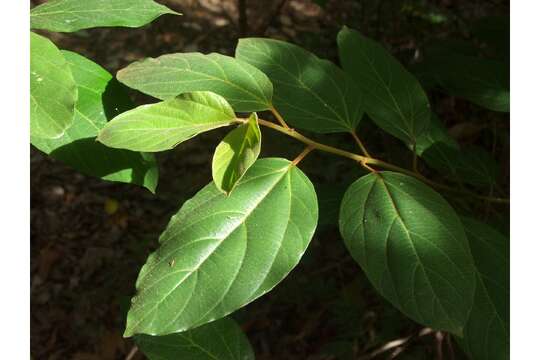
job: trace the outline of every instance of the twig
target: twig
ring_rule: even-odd
[[[366,147],[364,145],[360,139],[357,135],[355,131],[351,131],[351,134],[360,148],[364,155],[371,158],[371,156],[368,152]]]
[[[135,345],[134,345],[126,357],[125,360],[132,360],[138,351],[138,347]]]

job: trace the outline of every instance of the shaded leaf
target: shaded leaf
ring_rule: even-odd
[[[442,197],[428,186],[413,178],[402,174],[390,172],[378,172],[362,177],[351,185],[344,196],[340,213],[340,230],[350,253],[361,266],[374,286],[381,294],[406,315],[418,322],[433,328],[461,335],[472,305],[475,287],[475,268],[462,224],[454,211]]]
[[[51,0],[43,4],[35,7],[31,11],[31,28],[60,32],[72,32],[84,29],[98,27],[139,27],[151,22],[158,17],[164,14],[172,14],[181,15],[166,7],[151,0]]]
[[[319,58],[313,54],[296,45],[277,40],[261,38],[248,38],[240,40],[236,50],[236,57],[258,68],[268,76],[274,85],[273,105],[283,116],[288,123],[296,127],[320,133],[347,132],[354,130],[357,126],[363,114],[360,91],[341,69],[331,62]]]
[[[341,63],[348,75],[352,77],[362,91],[366,112],[369,116],[380,128],[410,145],[414,144],[418,138],[429,124],[431,113],[429,101],[418,80],[412,75],[393,57],[381,45],[351,29],[345,27],[338,33],[338,43]]]
[[[60,137],[73,121],[75,102],[77,98],[77,87],[73,78],[70,68],[60,50],[48,39],[35,33],[30,33],[30,69],[31,73],[30,80],[30,125],[31,135],[47,138],[55,138]]]
[[[478,146],[470,146],[464,148],[459,155],[459,158],[457,170],[457,176],[464,182],[481,187],[487,185],[492,185],[496,184],[499,174],[499,166],[489,152]]]
[[[228,56],[214,53],[206,55],[199,53],[179,53],[165,55],[136,62],[119,71],[117,75],[118,80],[128,86],[151,96],[164,100],[169,99],[186,92],[199,91],[211,91],[224,97],[236,111],[241,112],[262,111],[271,108],[272,84],[263,72],[250,65]]]
[[[254,163],[259,155],[261,147],[261,134],[256,113],[252,113],[247,122],[241,125],[229,133],[217,147],[214,154],[212,164],[212,173],[213,179],[218,189],[228,194],[232,191],[234,187],[253,163]]]
[[[424,133],[418,137],[416,144],[416,152],[420,157],[428,149],[436,144],[444,144],[444,145],[454,149],[459,150],[459,145],[450,135],[435,113],[432,113],[431,116],[430,123]]]
[[[43,152],[83,173],[101,178],[105,180],[132,183],[143,186],[154,192],[158,181],[158,171],[157,164],[153,156],[129,151],[109,148],[96,141],[99,130],[103,128],[109,119],[120,112],[132,107],[129,97],[107,71],[97,64],[76,53],[65,51],[61,51],[69,65],[78,88],[78,97],[75,107],[75,114],[72,126],[60,137],[55,139],[47,139],[35,137],[30,138],[33,145]]]
[[[139,335],[135,336],[135,342],[142,352],[147,356],[149,360],[175,360],[179,359],[200,360],[254,360],[255,358],[252,347],[247,338],[235,321],[229,318],[223,318],[189,331],[163,336],[159,336]]]
[[[317,222],[318,210],[316,194],[309,179],[289,161],[284,159],[269,158],[259,160],[250,168],[231,194],[227,196],[217,189],[213,181],[188,201],[172,219],[160,239],[160,247],[150,256],[141,270],[136,284],[137,292],[128,315],[125,336],[141,333],[156,335],[162,335],[187,330],[225,316],[269,291],[285,277],[298,263],[313,236]]]
[[[475,104],[494,111],[510,112],[510,81],[508,64],[500,61],[461,54],[456,52],[452,49],[448,49],[441,47],[436,47],[427,50],[426,59],[423,64],[425,71],[430,73],[443,91],[450,95],[463,98]]]
[[[109,147],[139,151],[154,152],[168,150],[173,148],[180,143],[193,137],[203,132],[232,124],[236,118],[233,110],[224,98],[211,92],[194,92],[181,95],[173,99],[153,104],[140,106],[134,109],[121,114],[110,121],[99,133],[98,140]]]
[[[484,223],[468,218],[461,218],[467,234],[477,270],[477,285],[473,309],[466,325],[463,339],[456,339],[462,348],[475,360],[506,360],[510,358],[510,307],[510,298],[509,239]]]

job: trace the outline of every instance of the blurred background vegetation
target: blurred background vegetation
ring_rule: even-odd
[[[482,147],[497,163],[497,184],[488,190],[494,195],[509,196],[509,114],[491,111],[438,90],[431,59],[451,52],[509,62],[509,1],[487,0],[198,0],[159,0],[172,9],[183,13],[183,17],[163,16],[146,27],[135,29],[114,28],[86,30],[71,34],[52,33],[47,34],[60,48],[78,52],[97,62],[112,73],[141,58],[177,52],[216,52],[232,55],[239,37],[265,36],[297,43],[320,56],[338,62],[336,36],[342,25],[347,25],[382,43],[419,78],[430,94],[431,106],[460,145]],[[31,156],[31,351],[34,359],[125,359],[134,347],[131,340],[122,338],[125,314],[137,274],[171,215],[189,197],[211,180],[211,161],[213,150],[228,129],[219,129],[188,141],[172,151],[158,154],[160,181],[156,197],[140,187],[106,182],[82,175],[32,149]],[[321,219],[316,235],[300,265],[274,291],[239,311],[236,316],[253,345],[258,359],[462,359],[462,354],[449,337],[413,323],[394,309],[374,291],[360,269],[346,252],[336,226],[340,195],[363,171],[354,164],[328,154],[312,153],[300,166],[316,184],[319,196]],[[400,164],[409,164],[410,156],[399,141],[385,134],[364,118],[359,130],[373,155]],[[491,223],[504,232],[508,232],[508,208],[465,199],[456,199],[460,208]],[[263,156],[284,156],[290,159],[303,148],[299,144],[263,128]],[[347,135],[325,136],[323,142],[354,148]],[[131,95],[137,104],[156,101],[131,90]],[[439,175],[420,163],[424,174],[436,179]],[[143,355],[137,352],[132,359],[143,359]],[[30,1],[35,6],[45,1]]]

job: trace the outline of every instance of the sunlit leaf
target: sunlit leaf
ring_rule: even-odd
[[[153,104],[140,106],[132,110],[122,113],[110,121],[99,133],[98,140],[109,147],[139,151],[154,152],[168,150],[173,148],[180,143],[193,137],[203,132],[232,124],[236,118],[233,110],[224,98],[211,92],[194,92],[181,95],[173,99]]]
[[[162,5],[150,0],[51,0],[43,4],[35,7],[31,11],[31,28],[60,32],[72,32],[84,29],[98,27],[139,27],[151,22],[158,17],[164,14],[179,14]]]
[[[285,277],[298,263],[313,236],[317,222],[318,212],[317,199],[313,186],[307,177],[289,161],[284,159],[269,158],[257,160],[240,181],[233,192],[228,196],[222,193],[212,182],[187,201],[173,218],[160,238],[160,247],[148,258],[139,275],[136,285],[137,291],[128,314],[125,336],[141,333],[156,335],[162,335],[187,330],[225,316],[269,291]]]
[[[186,92],[199,91],[211,91],[224,97],[237,112],[246,112],[267,110],[271,107],[272,91],[272,84],[263,72],[248,64],[228,56],[214,53],[206,55],[199,53],[179,53],[165,55],[155,58],[149,58],[134,63],[119,71],[117,75],[118,80],[130,87],[157,98],[165,100]]]
[[[261,147],[261,134],[257,120],[258,120],[256,113],[253,113],[246,122],[230,132],[217,147],[214,154],[212,164],[212,173],[215,184],[221,190],[226,193],[230,193],[234,187],[253,163],[254,163],[259,155]]]
[[[30,125],[31,135],[46,138],[59,138],[73,122],[75,103],[77,99],[77,87],[68,64],[59,49],[49,39],[34,33],[30,33],[30,69],[31,73],[30,80]]]

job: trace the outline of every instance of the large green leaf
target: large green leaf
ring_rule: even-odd
[[[149,360],[177,360],[181,359],[198,360],[254,360],[255,358],[252,347],[247,338],[235,321],[229,318],[224,318],[185,332],[162,336],[139,335],[135,336],[135,341],[141,351],[147,356]]]
[[[382,129],[410,145],[414,144],[429,124],[431,113],[428,99],[418,80],[412,75],[393,57],[379,44],[351,29],[345,27],[338,33],[338,43],[341,63],[347,73],[359,86],[364,97],[364,103],[365,109],[370,118]]]
[[[98,140],[109,147],[139,151],[154,152],[168,150],[173,148],[180,143],[193,137],[203,132],[232,124],[236,118],[233,110],[224,98],[211,92],[193,92],[180,95],[176,98],[153,104],[140,106],[134,109],[121,114],[109,122],[99,133]]]
[[[30,33],[30,46],[31,50],[30,67],[31,74],[30,79],[30,125],[31,135],[47,138],[56,138],[61,136],[68,127],[72,124],[74,113],[75,102],[77,98],[77,87],[68,64],[59,49],[49,39],[34,33]]]
[[[472,306],[475,287],[475,267],[462,224],[453,209],[440,195],[423,183],[409,176],[392,172],[378,172],[364,176],[351,185],[345,194],[340,211],[340,230],[350,253],[361,266],[376,289],[395,306],[412,319],[433,328],[461,335]]]
[[[145,187],[154,193],[158,180],[158,169],[154,157],[150,154],[139,153],[123,150],[109,148],[96,141],[99,130],[103,128],[110,118],[131,107],[131,100],[120,86],[105,69],[88,59],[78,54],[67,51],[61,51],[68,63],[78,88],[78,97],[75,107],[75,114],[72,126],[68,128],[61,137],[54,139],[48,139],[32,136],[31,141],[35,147],[47,154],[86,174],[99,177],[106,180],[137,184]]]
[[[466,325],[463,339],[457,341],[474,360],[506,360],[510,358],[510,322],[509,296],[510,282],[509,255],[509,239],[487,225],[469,218],[461,218],[466,231],[478,273],[477,279],[477,285],[474,305]]]
[[[237,112],[263,111],[271,108],[272,90],[272,84],[263,72],[248,64],[228,56],[214,53],[206,55],[199,53],[179,53],[165,55],[155,58],[149,58],[134,63],[118,72],[117,77],[120,81],[130,87],[157,98],[165,100],[186,92],[197,91],[212,91],[226,98]]]
[[[219,189],[227,194],[231,192],[234,187],[253,163],[255,162],[259,155],[261,147],[261,134],[256,113],[252,113],[246,123],[241,125],[229,133],[217,147],[214,154],[212,164],[212,173],[215,184]]]
[[[152,21],[163,14],[179,14],[151,0],[52,0],[36,7],[31,10],[31,28],[60,32],[72,32],[84,29],[98,27],[140,27]]]
[[[274,85],[274,93],[273,102],[275,107],[284,117],[287,122],[296,127],[320,133],[347,132],[354,130],[360,121],[363,114],[360,91],[341,69],[331,62],[321,59],[300,47],[286,42],[271,39],[257,38],[247,38],[240,40],[236,50],[236,57],[258,68],[268,76]]]
[[[136,285],[137,291],[128,314],[125,336],[141,333],[156,335],[162,335],[187,330],[227,315],[269,291],[285,277],[298,263],[313,236],[317,222],[318,212],[317,199],[313,186],[307,177],[289,161],[284,159],[269,158],[259,160],[250,168],[231,194],[227,196],[217,189],[213,181],[187,202],[173,218],[160,238],[160,247],[150,256],[141,270]]]

